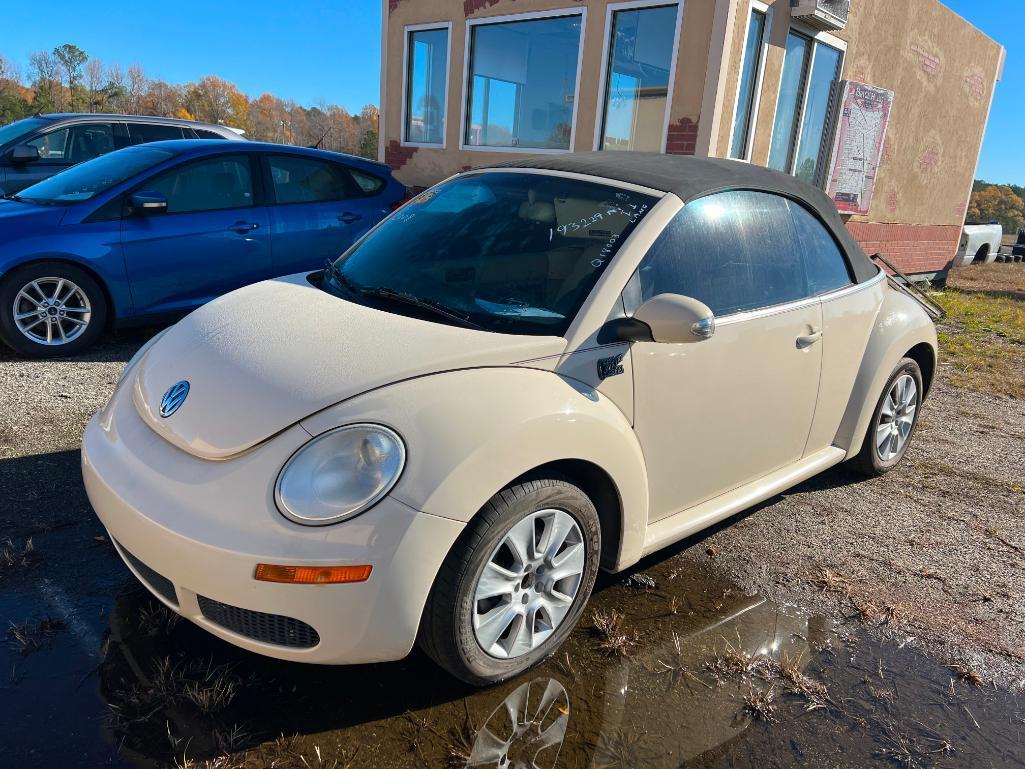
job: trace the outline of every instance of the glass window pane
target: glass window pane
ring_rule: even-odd
[[[795,228],[785,199],[766,193],[738,191],[714,195],[689,203],[664,230],[645,257],[639,270],[642,300],[646,300],[660,293],[677,293],[696,298],[708,305],[717,316],[776,305],[803,298],[807,292]]]
[[[413,31],[409,33],[408,47],[405,140],[411,142],[439,144],[443,143],[444,117],[446,104],[448,29],[443,29]]]
[[[846,286],[852,283],[845,258],[833,237],[819,220],[801,205],[793,201],[788,201],[803,259],[810,294],[819,294]]]
[[[364,193],[369,194],[377,193],[384,185],[384,181],[377,177],[372,175],[363,173],[353,169],[349,169],[349,173],[356,183]]]
[[[590,182],[547,175],[491,172],[465,175],[421,193],[343,256],[339,266],[344,276],[359,286],[387,287],[438,303],[490,330],[498,332],[563,335],[610,261],[657,199],[642,194]]]
[[[616,12],[613,17],[609,63],[606,85],[602,149],[615,150],[661,151],[678,6],[668,6]]]
[[[345,172],[334,164],[309,158],[282,156],[271,156],[268,161],[277,202],[281,204],[343,200],[353,196]]]
[[[827,162],[822,157],[834,83],[838,76],[841,60],[841,52],[824,44],[817,44],[811,73],[808,79],[806,103],[794,171],[799,178],[810,184],[817,184],[820,164]]]
[[[788,38],[770,150],[769,167],[779,170],[789,172],[792,147],[798,123],[806,61],[810,53],[810,40],[790,32]]]
[[[70,129],[64,128],[44,134],[25,143],[29,146],[38,147],[40,158],[46,160],[61,160],[66,159],[66,147]]]
[[[254,205],[249,161],[246,155],[214,158],[195,162],[168,172],[145,185],[147,189],[162,193],[168,199],[168,214],[248,207]]]
[[[167,140],[182,139],[184,135],[181,127],[152,124],[129,124],[128,128],[133,143],[141,143]]]
[[[65,153],[65,157],[75,163],[83,162],[111,152],[115,149],[113,133],[113,126],[109,124],[89,124],[75,126],[71,128]]]
[[[474,25],[471,29],[470,70],[468,105],[469,118],[465,130],[464,142],[468,145],[479,146],[569,149],[572,124],[581,24],[579,15],[501,23]]]
[[[742,73],[738,89],[738,100],[730,152],[730,157],[737,159],[747,159],[747,154],[756,90],[756,81],[761,62],[766,20],[765,12],[753,11],[750,19]]]

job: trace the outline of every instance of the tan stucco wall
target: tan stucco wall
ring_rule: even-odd
[[[568,8],[585,8],[582,61],[573,147],[577,152],[593,150],[600,97],[599,91],[608,1],[598,0],[383,0],[386,23],[382,78],[384,87],[382,145],[384,158],[396,166],[395,176],[408,185],[427,186],[464,168],[508,160],[523,153],[459,149],[463,102],[464,53],[466,42],[466,20]],[[404,28],[408,25],[451,21],[451,55],[445,129],[446,149],[401,147],[402,84],[403,79]],[[691,130],[688,120],[696,124],[700,116],[715,0],[686,0],[670,109],[670,135],[675,136]]]
[[[887,88],[896,92],[881,166],[868,222],[956,225],[962,224],[987,118],[993,86],[1001,56],[1001,47],[935,0],[854,0],[849,25],[835,35],[849,44],[841,77]],[[789,1],[777,0],[771,4],[773,15],[753,151],[753,162],[766,165],[789,24]],[[750,0],[740,0],[720,126],[720,154],[726,155],[732,125],[744,34],[750,9]]]
[[[884,157],[868,222],[961,226],[983,133],[1002,48],[935,0],[854,0],[848,27],[835,35],[848,43],[842,78],[863,81],[896,91]],[[466,20],[566,8],[586,8],[581,71],[573,148],[578,151],[592,150],[601,95],[599,90],[608,0],[382,0],[386,20],[382,146],[385,158],[396,167],[396,176],[409,185],[428,185],[462,169],[518,157],[518,153],[459,149],[462,113]],[[717,2],[735,7],[725,46],[727,61],[722,80],[719,121],[711,141],[717,155],[728,154],[750,0],[685,0],[670,109],[668,151],[703,153],[695,144],[700,120],[711,121],[705,85],[710,56],[716,57],[723,30],[715,28]],[[444,149],[401,147],[401,132],[404,26],[445,21],[453,23]],[[753,149],[753,162],[766,164],[789,23],[789,0],[770,0],[772,18]]]

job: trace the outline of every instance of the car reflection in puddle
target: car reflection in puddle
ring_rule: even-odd
[[[588,616],[554,658],[524,676],[491,689],[476,690],[454,681],[417,653],[400,663],[353,667],[315,667],[272,661],[229,646],[175,618],[138,591],[122,596],[113,615],[110,648],[101,672],[101,686],[111,708],[110,728],[124,758],[146,764],[211,760],[210,766],[465,767],[552,769],[559,767],[797,766],[861,767],[877,762],[906,766],[1023,766],[1019,748],[1025,741],[1022,698],[961,683],[948,669],[912,650],[860,640],[820,616],[748,595],[694,573],[682,574],[664,562],[650,569],[658,587],[638,590],[610,578],[591,603]]]

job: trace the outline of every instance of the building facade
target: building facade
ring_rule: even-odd
[[[1005,50],[936,0],[850,0],[816,0],[384,0],[380,156],[408,186],[428,186],[456,172],[528,154],[576,151],[651,151],[731,158],[775,168],[827,189],[844,213],[849,228],[868,253],[882,253],[907,272],[928,277],[947,271],[957,248],[993,95],[1002,70]]]

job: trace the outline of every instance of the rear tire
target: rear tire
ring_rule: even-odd
[[[880,476],[892,470],[903,458],[916,430],[924,392],[922,375],[918,362],[905,356],[896,366],[883,389],[872,415],[860,452],[851,462],[851,468],[868,477]]]
[[[595,506],[581,489],[561,479],[547,478],[511,485],[493,497],[468,525],[448,555],[437,576],[424,612],[418,644],[434,661],[457,678],[477,686],[494,684],[523,672],[552,654],[572,631],[586,606],[598,570],[601,545],[600,524]],[[512,543],[524,531],[531,540],[526,549],[537,550],[518,560]],[[580,576],[564,576],[579,564]],[[503,634],[496,631],[510,618]],[[495,590],[495,597],[480,597]]]
[[[19,355],[37,358],[55,358],[76,354],[91,345],[102,333],[106,324],[108,307],[104,292],[92,276],[77,266],[60,262],[40,262],[13,269],[0,284],[0,338]]]

